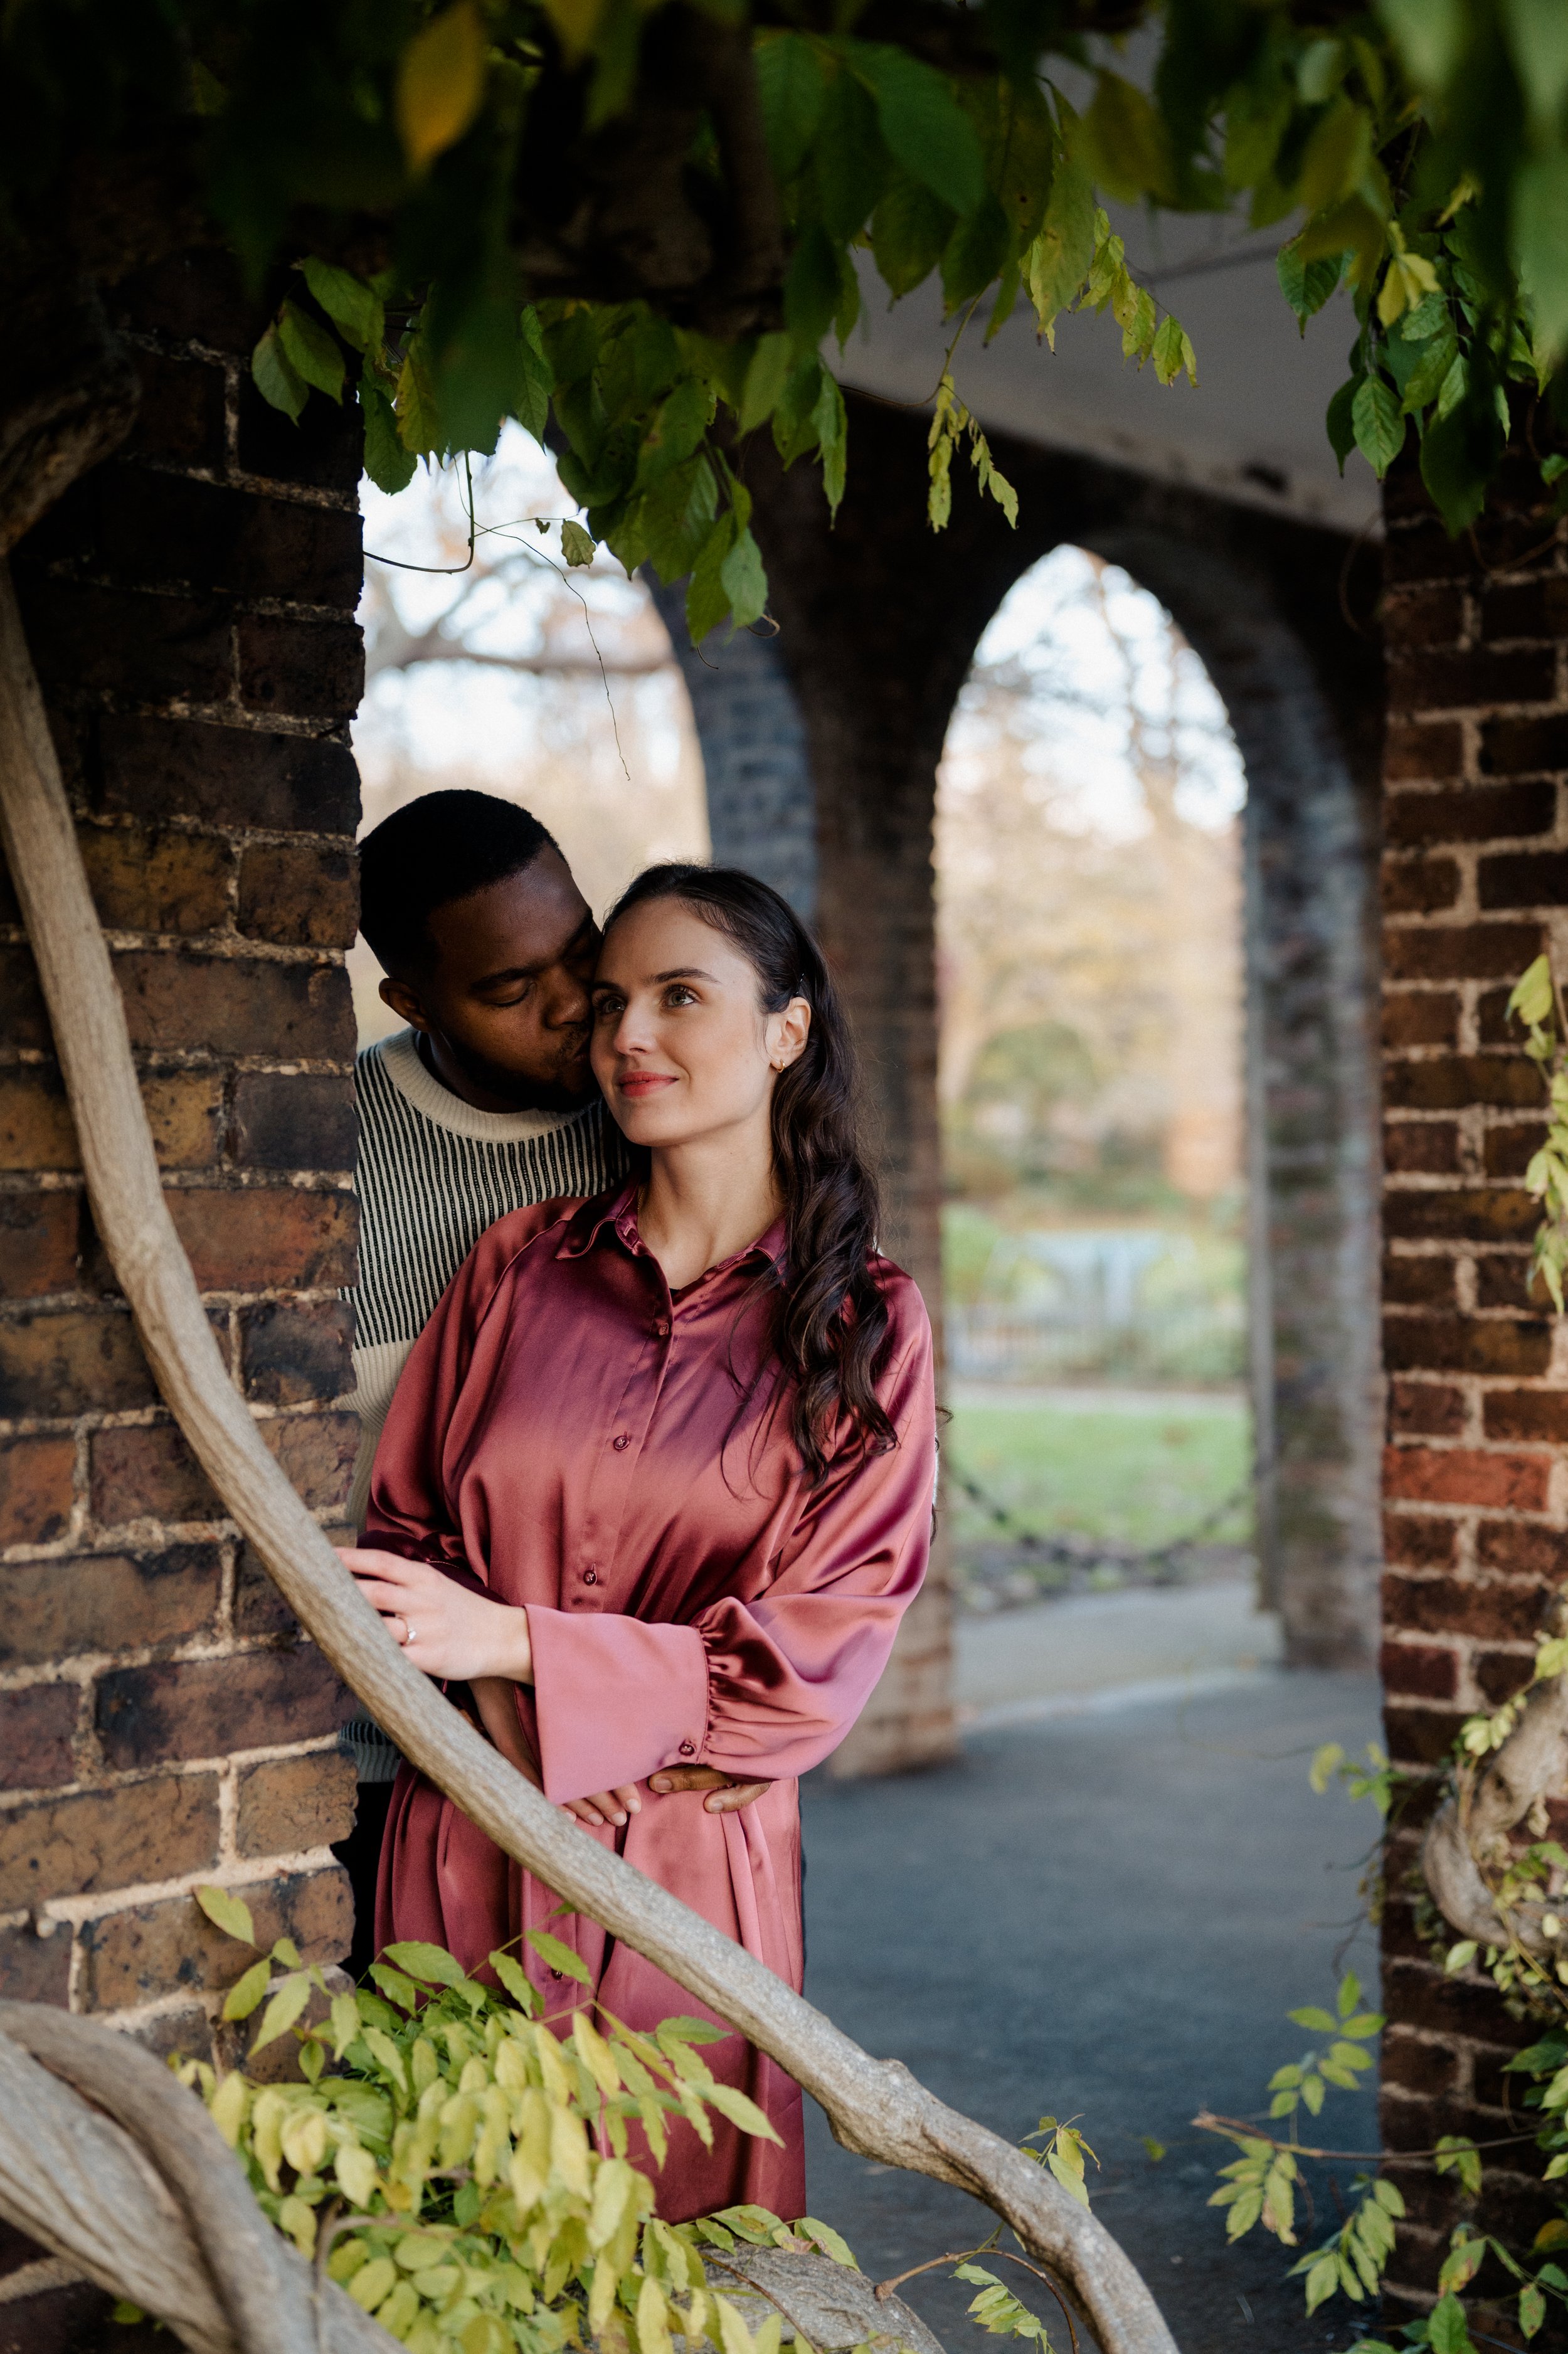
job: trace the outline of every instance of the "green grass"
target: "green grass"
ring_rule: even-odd
[[[943,1451],[1023,1527],[1041,1535],[1069,1532],[1134,1546],[1155,1547],[1184,1535],[1246,1479],[1250,1447],[1249,1416],[1239,1400],[1197,1412],[1174,1405],[1146,1411],[1070,1410],[1054,1404],[959,1406],[944,1429]],[[949,1480],[945,1490],[954,1543],[962,1551],[1001,1533]],[[1252,1531],[1249,1501],[1207,1533],[1208,1542],[1246,1543]]]

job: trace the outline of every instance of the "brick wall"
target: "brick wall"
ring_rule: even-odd
[[[346,734],[361,687],[356,438],[337,411],[315,398],[301,429],[260,404],[244,369],[258,323],[216,260],[184,260],[122,291],[119,310],[143,377],[144,401],[132,441],[70,493],[16,552],[16,581],[101,914],[109,932],[170,1202],[227,1360],[280,1462],[329,1526],[345,1497],[357,1426],[339,1402],[350,1384],[348,1313],[334,1294],[355,1270],[353,1019],[341,953],[355,933],[357,781]],[[246,1894],[266,1935],[291,1931],[308,1959],[335,1959],[350,1935],[346,1882],[327,1851],[352,1819],[353,1774],[333,1747],[344,1696],[228,1522],[156,1397],[130,1320],[93,1231],[42,1002],[9,886],[0,880],[0,1993],[120,2016],[156,2047],[197,2048],[238,1954],[207,1927],[188,1892],[209,1878]],[[39,2354],[90,2321],[92,2292],[65,2289],[41,2304],[0,2303],[0,2345]],[[16,2286],[28,2250],[0,2252]]]
[[[1537,470],[1522,461],[1472,543],[1448,541],[1409,472],[1389,483],[1386,614],[1390,694],[1384,871],[1385,1078],[1384,1333],[1388,1386],[1383,1661],[1391,1754],[1408,1766],[1435,1766],[1467,1713],[1497,1706],[1526,1680],[1544,1608],[1568,1572],[1568,1338],[1526,1290],[1536,1211],[1520,1180],[1541,1133],[1541,1082],[1503,1013],[1513,980],[1548,943],[1568,970],[1568,567],[1563,532],[1541,515]],[[1533,2032],[1510,2020],[1489,1985],[1473,1976],[1447,1980],[1415,1932],[1410,1893],[1396,1885],[1385,1930],[1384,2133],[1391,2148],[1428,2148],[1446,2131],[1489,2138],[1512,2131],[1499,2064]],[[1414,2169],[1401,2177],[1413,2213],[1393,2271],[1404,2290],[1430,2290],[1446,2235],[1461,2211],[1451,2189]],[[1529,2173],[1510,2174],[1506,2152],[1489,2154],[1489,2219],[1494,2229],[1527,2239],[1547,2209]],[[1395,1881],[1414,1863],[1420,1807],[1395,1856]]]

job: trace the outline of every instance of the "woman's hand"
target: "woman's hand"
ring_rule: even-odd
[[[339,1555],[374,1606],[389,1623],[391,1632],[418,1667],[432,1677],[459,1681],[497,1675],[516,1683],[532,1681],[532,1658],[526,1613],[470,1591],[429,1564],[373,1548],[337,1548]]]
[[[479,1676],[469,1682],[485,1730],[493,1745],[535,1787],[543,1789],[542,1774],[524,1740],[516,1712],[514,1681]],[[629,1813],[641,1812],[641,1801],[634,1787],[626,1785],[617,1789],[565,1803],[563,1809],[587,1827],[597,1828],[607,1822],[617,1827],[626,1820]]]

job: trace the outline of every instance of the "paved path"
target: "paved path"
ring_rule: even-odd
[[[1246,1681],[1280,1658],[1279,1619],[1255,1609],[1251,1582],[1234,1579],[1172,1588],[1130,1588],[1105,1594],[1082,1594],[958,1622],[956,1693],[968,1721],[981,1727],[1126,1703],[1128,1687],[1141,1687],[1143,1698],[1173,1697]]]
[[[1333,1955],[1356,1908],[1357,1861],[1374,1828],[1368,1811],[1309,1793],[1306,1766],[1315,1745],[1332,1737],[1357,1750],[1376,1733],[1375,1687],[1357,1678],[1263,1672],[1227,1689],[971,1733],[960,1765],[878,1783],[807,1785],[809,1997],[874,2052],[901,2057],[942,2097],[1017,2138],[1046,2110],[1080,2118],[1102,2161],[1095,2204],[1152,2283],[1185,2354],[1292,2354],[1353,2342],[1358,2316],[1340,2299],[1308,2326],[1276,2243],[1258,2233],[1229,2251],[1220,2214],[1204,2204],[1225,2151],[1188,2128],[1201,2103],[1232,2115],[1257,2112],[1266,2077],[1309,2040],[1282,2014],[1331,1992]],[[847,2156],[808,2104],[812,2211],[841,2226],[876,2277],[983,2237],[988,2219],[961,2193]],[[919,2301],[953,2354],[990,2345],[959,2318],[969,2295],[937,2277]],[[1371,2147],[1371,2098],[1333,2094],[1322,2124],[1340,2146]],[[1374,1978],[1372,1939],[1363,1931],[1350,1957],[1365,1982]],[[1168,2146],[1168,2157],[1151,2165],[1139,2143],[1146,2133]]]

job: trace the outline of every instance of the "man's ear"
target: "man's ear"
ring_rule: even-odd
[[[379,984],[378,993],[382,1001],[413,1028],[428,1034],[434,1027],[418,995],[403,981],[391,978],[383,978]]]

